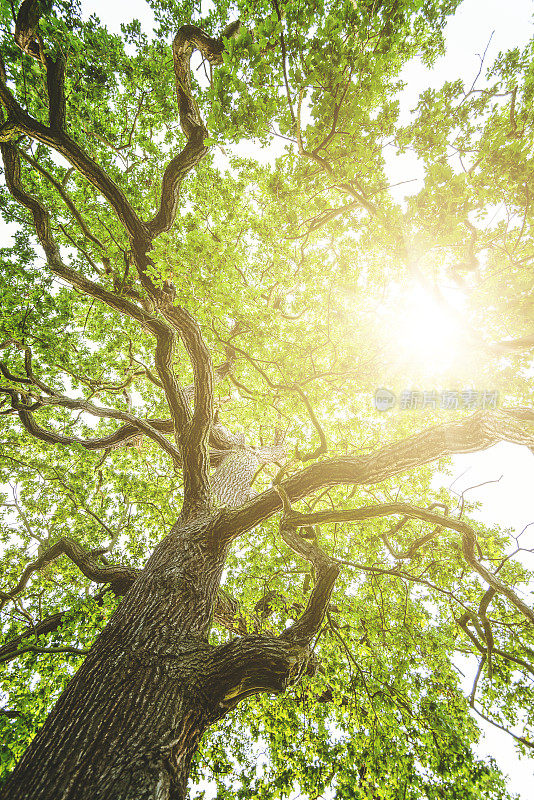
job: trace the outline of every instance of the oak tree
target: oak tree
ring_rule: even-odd
[[[219,798],[318,796],[369,798],[504,798],[505,784],[494,763],[475,756],[476,715],[510,732],[523,752],[532,748],[533,613],[526,590],[528,540],[476,521],[471,506],[431,480],[451,454],[481,450],[503,441],[534,448],[528,371],[532,337],[532,47],[501,55],[477,84],[470,76],[423,94],[410,121],[399,118],[400,70],[414,56],[430,64],[443,50],[443,27],[457,0],[260,1],[200,3],[150,0],[158,29],[150,39],[134,21],[115,36],[71,0],[1,5],[0,137],[4,182],[0,203],[12,242],[1,251],[3,569],[2,580],[2,795],[9,799],[180,800],[200,779],[212,779]],[[452,319],[462,345],[439,375],[432,350],[422,368],[393,347],[404,289],[411,282]],[[430,390],[417,412],[377,412],[370,397],[383,384],[401,391],[426,379],[434,387],[499,389],[501,406],[473,409],[472,398],[442,410]],[[409,153],[415,154],[425,176],[404,200],[395,195],[388,172]],[[461,312],[444,289],[447,282],[463,293]],[[246,155],[245,141],[255,140],[260,155]],[[461,668],[473,672],[467,690]]]

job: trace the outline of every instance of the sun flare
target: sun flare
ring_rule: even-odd
[[[411,363],[420,368],[424,366],[425,372],[440,372],[449,368],[460,354],[461,334],[461,326],[453,311],[441,303],[422,287],[414,287],[405,292],[398,309],[398,316],[394,327],[395,345]]]

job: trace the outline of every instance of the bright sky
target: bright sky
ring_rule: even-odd
[[[489,44],[486,63],[490,64],[498,52],[516,46],[523,46],[533,34],[532,0],[466,0],[447,27],[447,55],[440,59],[432,71],[428,71],[418,62],[413,62],[404,69],[402,75],[407,84],[403,97],[405,113],[415,106],[418,94],[423,88],[440,86],[444,80],[462,77],[467,81],[473,79],[479,68],[479,57]],[[453,488],[458,492],[485,481],[501,478],[499,482],[473,490],[467,494],[467,499],[483,501],[483,507],[476,515],[486,523],[497,523],[518,533],[529,523],[534,521],[534,509],[531,498],[534,487],[534,456],[527,449],[502,443],[486,452],[454,457],[453,478],[443,478],[443,485],[448,486],[454,478],[459,477]],[[510,738],[490,728],[478,749],[481,754],[493,754],[504,771],[510,775],[510,788],[526,800],[532,796],[533,771],[526,759],[519,759]],[[94,12],[112,30],[119,32],[121,23],[138,17],[147,33],[151,31],[153,16],[143,0],[130,0],[126,3],[103,0],[82,0],[82,7],[86,15]],[[525,535],[534,546],[534,524]],[[405,162],[402,167],[411,166]]]

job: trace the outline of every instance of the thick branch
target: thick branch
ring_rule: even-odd
[[[298,535],[291,521],[291,510],[289,500],[283,489],[278,489],[285,509],[280,524],[281,535],[290,548],[313,565],[316,578],[307,606],[301,617],[278,637],[266,636],[248,636],[216,648],[212,652],[208,673],[208,684],[214,699],[216,717],[225,713],[246,697],[261,692],[280,692],[299,680],[304,673],[314,674],[317,664],[309,646],[312,639],[318,632],[327,609],[333,587],[340,568],[318,548]]]
[[[31,212],[39,241],[45,252],[48,264],[52,272],[80,290],[86,294],[102,301],[112,308],[135,319],[147,330],[156,336],[165,330],[164,324],[159,320],[132,302],[109,291],[103,287],[89,280],[63,263],[59,249],[52,235],[49,214],[41,203],[34,197],[24,190],[21,180],[20,161],[19,153],[13,144],[0,143],[0,149],[3,159],[7,186],[14,199]]]
[[[96,417],[120,420],[127,422],[129,427],[136,429],[155,441],[173,460],[175,464],[180,465],[180,453],[172,443],[162,434],[151,426],[149,422],[126,412],[111,408],[98,407],[87,401],[74,399],[55,394],[51,397],[38,396],[34,395],[22,395],[22,401],[19,400],[19,393],[7,387],[0,386],[0,391],[10,396],[13,410],[17,411],[24,426],[28,431],[37,437],[53,443],[71,444],[84,442],[74,437],[64,437],[42,428],[36,424],[31,413],[32,407],[28,403],[28,396],[30,396],[37,408],[48,405],[82,411]]]
[[[137,426],[131,425],[124,425],[113,433],[106,436],[86,440],[73,436],[65,436],[46,429],[37,424],[31,412],[17,409],[21,422],[26,430],[35,437],[50,444],[73,445],[78,445],[89,451],[112,449],[122,446],[126,446],[139,440],[141,432]],[[173,433],[173,424],[171,420],[147,419],[151,427],[163,433]]]
[[[214,721],[224,715],[246,697],[262,692],[281,693],[289,686],[298,682],[303,674],[315,674],[317,662],[310,650],[281,637],[263,636],[246,636],[213,649],[210,656],[210,661],[205,677],[205,684],[212,697],[213,716]]]
[[[94,186],[99,190],[108,201],[133,240],[147,242],[147,235],[144,226],[120,189],[92,158],[87,155],[66,133],[53,130],[27,115],[11,96],[5,85],[0,80],[0,99],[10,113],[10,118],[0,129],[0,141],[6,143],[23,134],[51,147],[61,154]]]
[[[455,453],[470,452],[485,449],[501,441],[508,441],[534,448],[534,431],[529,430],[529,423],[534,422],[534,411],[528,407],[493,411],[483,410],[461,420],[430,428],[417,435],[386,445],[373,453],[363,456],[349,456],[324,461],[314,464],[284,480],[281,485],[292,502],[302,498],[324,487],[344,484],[363,485],[375,484],[413,468]],[[282,503],[276,489],[272,488],[260,494],[237,510],[227,510],[222,514],[214,528],[214,534],[224,539],[232,539],[249,530],[281,509]]]
[[[534,333],[524,337],[511,340],[503,340],[490,345],[490,348],[492,348],[499,352],[510,352],[530,349],[534,347]]]
[[[207,442],[213,417],[212,394],[213,378],[211,360],[198,326],[186,310],[174,308],[172,292],[157,289],[146,272],[152,261],[147,255],[152,239],[161,231],[169,228],[176,214],[179,186],[185,175],[207,151],[202,142],[206,133],[197,107],[191,93],[190,62],[191,53],[196,45],[211,61],[218,61],[224,46],[222,40],[212,39],[194,26],[183,26],[176,35],[173,50],[180,120],[188,141],[182,153],[171,161],[164,175],[160,210],[147,228],[137,216],[122,193],[105,172],[82,151],[63,131],[57,130],[63,120],[64,99],[62,93],[63,61],[47,59],[51,126],[47,128],[28,116],[18,104],[2,80],[0,87],[0,98],[8,110],[9,120],[0,139],[7,143],[18,130],[57,149],[108,199],[129,234],[132,244],[132,254],[144,287],[156,300],[172,327],[159,324],[156,353],[156,364],[175,426],[175,436],[181,447],[184,470],[184,512],[209,505],[210,493],[209,487]],[[173,328],[179,331],[193,364],[195,375],[195,410],[192,422],[183,392],[172,370],[174,343]],[[49,263],[60,260],[57,246],[52,247],[48,216],[39,202],[20,190],[20,177],[13,195],[33,212],[39,238],[45,249]],[[30,2],[19,16],[16,35],[20,46],[28,53],[35,45],[40,55],[40,44],[34,42],[40,12],[38,4]]]
[[[193,417],[183,425],[183,396],[170,368],[175,340],[169,335],[166,341],[158,340],[156,363],[173,418],[176,422],[176,432],[181,448],[184,470],[184,515],[210,505],[208,440],[213,419],[213,370],[210,354],[201,334],[200,327],[186,309],[174,305],[174,287],[167,285],[160,289],[156,287],[148,273],[151,263],[146,247],[133,247],[133,255],[141,282],[170,326],[179,333],[193,366],[195,392]],[[185,147],[168,165],[163,176],[160,207],[155,217],[146,224],[149,240],[171,227],[177,212],[180,187],[184,177],[201,159],[208,150],[203,141],[207,134],[191,89],[190,59],[194,49],[198,48],[211,63],[219,63],[224,46],[223,40],[211,38],[195,25],[185,25],[178,30],[173,43],[173,58],[180,123],[187,140]]]
[[[457,531],[462,537],[462,549],[467,562],[490,586],[495,591],[508,598],[513,605],[530,621],[534,623],[534,611],[520,599],[514,591],[486,568],[477,559],[474,552],[476,536],[471,527],[463,521],[438,514],[431,510],[400,503],[394,503],[349,510],[335,510],[331,509],[308,514],[288,510],[285,515],[285,524],[295,527],[300,527],[331,522],[349,522],[395,514],[401,514],[406,517],[420,519],[432,523],[438,527],[444,527]]]
[[[24,427],[31,435],[50,444],[73,445],[78,445],[89,451],[107,450],[138,443],[144,432],[137,425],[129,424],[122,426],[109,435],[90,439],[84,439],[74,436],[65,436],[42,427],[36,422],[32,413],[17,407],[17,412]],[[228,455],[228,445],[225,439],[218,435],[218,430],[223,426],[214,426],[210,440],[211,446],[209,452],[210,466],[218,466]],[[163,434],[172,434],[174,430],[173,420],[148,419],[144,421],[154,430]]]
[[[171,447],[171,454],[176,462],[180,456],[177,452],[160,434],[172,434],[175,430],[173,420],[152,419],[140,420],[141,425],[136,424],[138,419],[131,415],[128,423],[109,435],[85,440],[75,436],[66,436],[46,429],[37,424],[26,400],[20,400],[20,394],[24,395],[26,388],[20,392],[9,387],[2,388],[11,397],[13,410],[17,412],[25,429],[32,435],[48,443],[66,445],[79,445],[90,451],[94,450],[109,449],[138,442],[141,436],[149,430],[158,434],[156,441],[165,448]],[[71,407],[77,402],[57,395],[54,390],[36,377],[32,369],[32,354],[30,348],[13,339],[0,343],[0,350],[13,345],[24,352],[26,377],[14,375],[4,363],[0,361],[0,370],[8,380],[27,386],[33,384],[52,397],[38,399],[33,405],[37,408],[48,403]],[[235,445],[235,441],[222,425],[217,425],[212,428],[210,439],[211,448],[209,452],[210,465],[217,466]],[[215,382],[220,382],[227,376],[232,362],[224,362],[214,370]],[[90,404],[82,409],[90,413],[97,411],[97,416],[111,416],[105,414],[106,409],[99,409]],[[187,402],[194,397],[194,384],[183,389]],[[111,417],[116,415],[112,409]],[[146,425],[150,426],[145,430]]]
[[[59,132],[64,130],[66,119],[66,111],[65,88],[64,89],[66,61],[61,52],[54,60],[49,54],[45,58],[47,76],[47,88],[49,100],[49,122],[50,128]]]
[[[213,400],[213,390],[214,378],[212,360],[198,324],[186,309],[165,303],[160,309],[166,320],[179,332],[193,367],[194,377],[194,410],[191,418],[188,404],[184,393],[175,380],[169,362],[165,371],[161,369],[163,356],[170,359],[172,355],[172,342],[169,338],[169,347],[163,355],[159,338],[160,355],[156,354],[156,361],[159,376],[164,386],[168,403],[177,427],[177,437],[182,455],[184,482],[184,514],[193,513],[198,509],[209,507],[211,500],[211,491],[209,481],[209,463],[208,444],[214,415]],[[188,419],[184,421],[184,411],[187,411]]]
[[[24,427],[31,435],[50,444],[71,445],[78,445],[89,451],[108,450],[139,443],[143,434],[140,428],[132,424],[124,425],[111,434],[101,437],[89,439],[83,439],[79,437],[62,435],[39,426],[31,412],[18,408],[17,412]],[[229,451],[225,440],[217,435],[215,428],[209,443],[215,445],[209,449],[210,467],[218,467],[228,455]],[[174,429],[172,420],[148,419],[147,423],[153,429],[161,433],[172,434]],[[225,449],[220,448],[221,440]],[[214,426],[218,428],[223,426]]]

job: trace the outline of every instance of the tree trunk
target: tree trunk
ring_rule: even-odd
[[[131,800],[184,798],[191,758],[212,716],[203,681],[213,648],[207,643],[207,634],[226,553],[206,545],[206,533],[211,517],[204,517],[174,529],[156,549],[143,572],[131,588],[15,770],[1,797],[11,800],[66,800],[72,798]]]
[[[1,794],[2,800],[181,800],[186,797],[190,763],[206,727],[230,711],[243,698],[259,691],[280,692],[314,666],[308,646],[282,637],[247,636],[215,648],[206,641],[228,547],[210,539],[210,531],[218,514],[199,517],[183,526],[177,524],[156,550],[120,605],[24,755]]]

